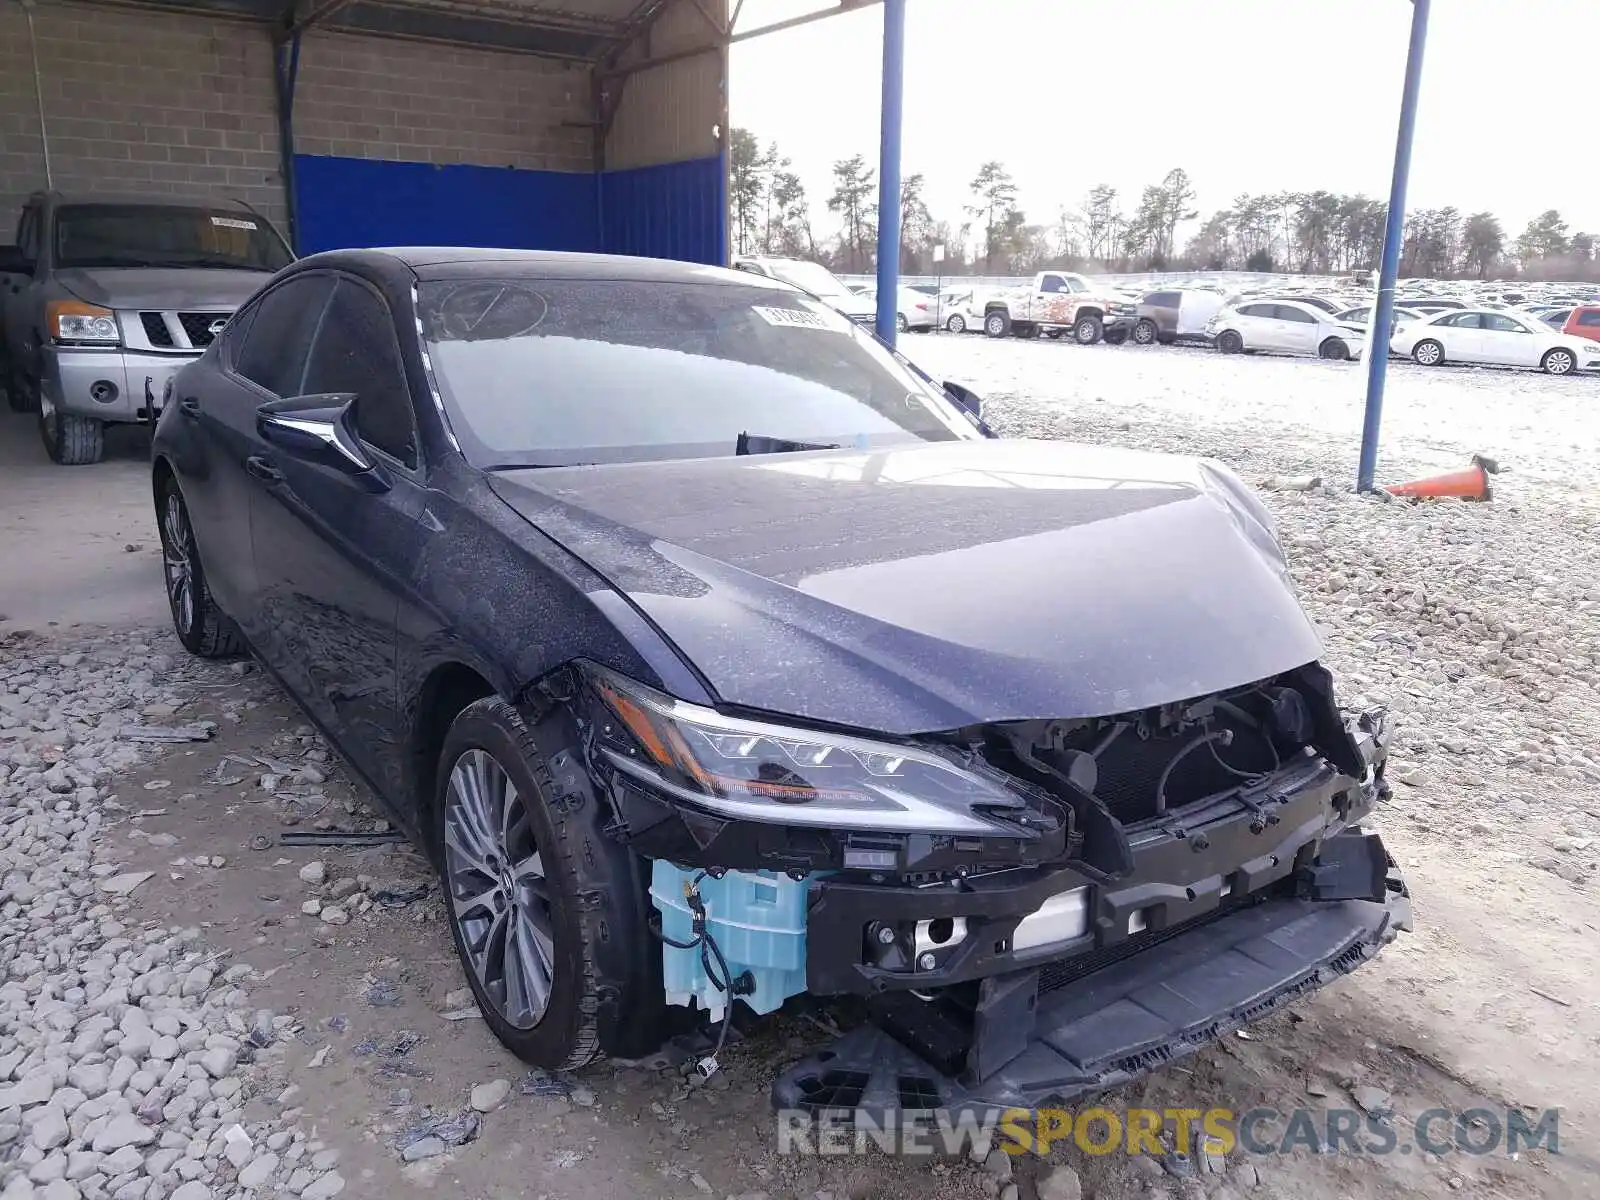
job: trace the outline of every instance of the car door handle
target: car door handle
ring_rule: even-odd
[[[260,456],[250,456],[245,461],[245,469],[249,474],[258,479],[271,483],[281,482],[284,478],[282,472],[275,468],[264,458]]]

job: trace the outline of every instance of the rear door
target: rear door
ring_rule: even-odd
[[[294,394],[353,393],[355,425],[362,444],[388,477],[391,487],[376,494],[346,472],[295,458],[264,446],[262,453],[274,478],[258,494],[251,514],[255,558],[264,604],[273,614],[273,664],[363,772],[389,790],[397,782],[400,764],[395,679],[397,606],[425,537],[419,522],[425,508],[415,418],[392,314],[382,296],[362,279],[340,274]]]
[[[196,461],[179,464],[187,507],[209,583],[221,607],[237,622],[248,641],[265,656],[271,627],[262,614],[251,545],[250,512],[253,498],[263,485],[259,476],[252,476],[251,458],[257,454],[256,408],[289,379],[297,387],[314,330],[333,287],[331,278],[321,274],[295,275],[262,295],[234,317],[213,355],[204,357],[175,376],[171,402],[177,410],[166,418],[191,429]]]
[[[1273,305],[1266,303],[1253,303],[1240,306],[1237,310],[1239,330],[1246,349],[1277,349],[1277,324]]]
[[[1475,311],[1451,314],[1436,323],[1437,332],[1436,337],[1445,347],[1446,357],[1457,361],[1472,362],[1486,362],[1480,314]]]

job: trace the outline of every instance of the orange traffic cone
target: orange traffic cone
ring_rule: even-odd
[[[1457,498],[1467,501],[1487,501],[1493,498],[1488,476],[1499,472],[1498,463],[1493,459],[1475,453],[1468,468],[1389,486],[1385,490],[1393,495],[1417,500],[1445,498]]]

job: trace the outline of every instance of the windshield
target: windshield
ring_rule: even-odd
[[[819,296],[851,295],[849,291],[828,269],[817,263],[785,260],[777,260],[768,262],[768,268],[776,278]]]
[[[486,469],[734,455],[742,434],[830,447],[872,448],[912,441],[940,441],[979,437],[970,421],[897,357],[819,300],[763,284],[519,279],[422,282],[418,291],[429,358],[454,432],[469,462]]]
[[[69,268],[128,267],[230,268],[274,272],[290,263],[292,255],[266,223],[246,211],[151,205],[68,205],[56,211],[55,266]]]

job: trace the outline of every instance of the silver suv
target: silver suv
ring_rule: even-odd
[[[77,196],[44,191],[28,198],[17,227],[15,246],[0,246],[0,375],[13,410],[38,412],[41,435],[52,460],[69,466],[100,461],[106,423],[154,421],[168,378],[208,347],[237,308],[294,257],[280,234],[263,216],[242,204]]]

